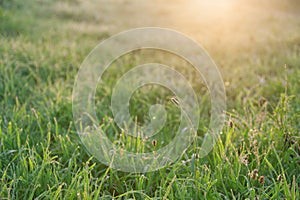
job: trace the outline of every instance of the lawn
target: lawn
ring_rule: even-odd
[[[0,199],[296,199],[300,199],[300,33],[300,6],[297,0],[262,0],[237,0],[190,1],[176,0],[168,2],[160,0],[149,1],[129,0],[110,1],[106,0],[0,0]],[[151,105],[159,103],[164,105],[167,112],[166,125],[157,135],[144,140],[126,135],[114,122],[111,107],[111,100],[113,88],[122,75],[140,64],[158,62],[167,64],[181,73],[188,79],[196,94],[200,108],[200,118],[196,139],[177,160],[155,171],[141,173],[125,172],[103,164],[90,153],[79,137],[73,117],[72,104],[72,93],[78,71],[86,56],[102,41],[120,32],[133,28],[151,26],[170,28],[183,33],[194,39],[207,51],[218,67],[223,78],[226,92],[226,119],[219,139],[206,157],[199,157],[203,136],[208,131],[211,104],[209,92],[202,80],[190,64],[167,52],[148,49],[136,51],[120,57],[103,75],[104,84],[99,84],[95,93],[95,105],[100,128],[113,143],[128,151],[139,152],[155,152],[173,140],[180,123],[180,109],[169,90],[157,85],[147,85],[134,92],[130,100],[129,110],[132,118],[139,126],[149,121],[148,111]]]

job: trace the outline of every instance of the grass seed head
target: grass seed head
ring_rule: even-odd
[[[124,149],[122,147],[120,150],[120,155],[121,157],[124,153]]]
[[[247,155],[243,155],[245,156],[240,156],[239,158],[239,162],[247,166],[248,166],[248,159]]]
[[[258,169],[254,169],[249,175],[251,179],[256,180],[258,177]]]
[[[260,176],[259,178],[259,182],[262,184],[266,183],[265,182],[265,177],[264,176]]]
[[[264,106],[267,101],[264,97],[261,97],[259,100],[259,105],[260,107]]]
[[[232,128],[233,128],[234,125],[232,121],[230,119],[229,123],[229,127]]]
[[[179,106],[179,101],[174,97],[172,97],[171,100],[176,106]]]
[[[154,141],[153,139],[152,144],[154,147],[157,145],[157,141],[155,140]]]
[[[282,176],[283,175],[279,174],[276,180],[278,181],[276,182],[281,182],[282,180]]]

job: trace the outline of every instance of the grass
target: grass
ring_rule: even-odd
[[[149,3],[131,2],[123,1],[112,3],[105,1],[98,5],[93,1],[42,1],[0,0],[0,180],[0,199],[182,199],[300,199],[300,193],[300,97],[300,43],[299,26],[300,22],[299,7],[293,0],[285,2],[276,1],[270,5],[270,0],[261,4],[256,1],[241,3],[240,10],[214,24],[218,20],[207,14],[204,20],[196,14],[193,5],[179,1],[161,8]],[[227,118],[220,140],[206,158],[198,159],[197,154],[202,140],[195,141],[178,161],[157,171],[140,174],[120,172],[104,165],[89,155],[79,138],[73,123],[72,112],[72,91],[75,77],[81,63],[86,55],[102,40],[120,31],[137,26],[152,26],[166,26],[188,33],[204,45],[219,67],[225,81],[227,96]],[[124,70],[130,69],[137,64],[161,57],[153,52],[138,52],[132,56],[122,57],[107,73],[108,86],[97,89],[97,106],[101,107],[98,117],[103,120],[103,129],[112,140],[117,139],[121,132],[111,120],[112,114],[108,106],[114,80],[111,75],[120,76],[117,67],[122,64]],[[178,119],[178,108],[167,100],[171,95],[163,88],[154,88],[150,94],[148,88],[143,88],[132,97],[130,111],[140,123],[146,121],[145,115],[149,106],[161,99],[171,114],[168,119],[174,122]],[[154,138],[158,144],[154,146],[152,140],[143,143],[148,152],[161,147],[170,140],[168,133],[172,132],[172,127],[166,127],[163,133]],[[203,95],[203,103],[208,101],[205,88],[195,81],[192,71],[183,71],[193,82],[196,90]],[[207,127],[207,118],[209,109],[203,107],[203,116],[198,133],[200,139]],[[133,140],[123,135],[123,141],[127,148],[132,148]],[[177,59],[168,59],[178,70],[183,63]],[[161,16],[166,22],[154,19],[150,21],[149,16]],[[123,22],[129,15],[141,19],[129,19]],[[188,12],[178,12],[179,8],[188,10]],[[138,60],[142,54],[145,60]],[[193,22],[189,19],[198,16]]]

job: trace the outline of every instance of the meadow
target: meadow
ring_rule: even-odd
[[[126,0],[111,1],[107,0],[27,0],[0,0],[0,199],[295,199],[300,199],[300,30],[300,6],[297,0],[278,1],[236,0],[191,1],[175,0],[171,2],[159,0],[150,1]],[[209,154],[203,158],[198,157],[201,138],[207,129],[209,121],[209,94],[192,70],[187,70],[190,66],[178,58],[163,52],[143,51],[121,57],[105,74],[106,87],[98,87],[96,94],[97,115],[101,121],[101,127],[112,141],[118,140],[127,149],[138,151],[156,151],[174,138],[173,131],[178,127],[180,110],[169,100],[172,95],[168,90],[159,87],[143,88],[132,96],[130,103],[130,112],[141,125],[148,120],[147,113],[150,105],[159,102],[164,104],[169,114],[167,119],[173,122],[153,139],[144,142],[125,136],[113,121],[110,106],[111,90],[117,79],[125,72],[138,64],[164,60],[187,76],[201,97],[201,119],[197,133],[199,137],[176,162],[154,172],[136,173],[122,172],[102,164],[89,153],[81,142],[74,124],[72,112],[72,92],[75,79],[80,66],[86,56],[100,42],[113,35],[131,28],[152,26],[170,28],[181,32],[192,38],[204,47],[219,68],[223,78],[226,91],[227,101],[226,119],[220,139]]]

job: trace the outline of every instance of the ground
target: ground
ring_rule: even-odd
[[[0,199],[188,199],[300,199],[300,193],[300,97],[300,7],[296,0],[281,1],[277,0],[228,1],[216,0],[208,2],[175,0],[171,3],[160,0],[149,1],[127,0],[110,1],[106,0],[50,0],[46,1],[40,0],[0,0],[0,167]],[[203,134],[207,130],[209,111],[209,106],[202,108],[198,134],[200,139],[195,141],[177,161],[157,171],[137,174],[118,171],[102,164],[87,151],[81,141],[74,126],[72,111],[72,92],[76,75],[83,60],[97,44],[110,36],[132,28],[151,26],[170,28],[186,34],[203,46],[219,68],[225,84],[227,100],[226,121],[220,139],[209,154],[203,158],[198,158],[199,148]],[[147,121],[147,109],[160,98],[171,114],[168,119],[173,120],[173,126],[167,126],[161,135],[144,143],[126,136],[113,122],[109,105],[112,86],[121,73],[139,63],[149,61],[154,57],[158,59],[167,58],[177,69],[184,65],[178,58],[170,58],[168,54],[147,51],[120,58],[106,74],[107,86],[97,88],[96,103],[99,108],[97,114],[103,129],[112,140],[119,140],[125,144],[126,149],[142,150],[138,144],[142,144],[144,151],[152,151],[158,149],[170,140],[178,119],[178,107],[168,100],[170,95],[165,89],[153,87],[150,94],[147,86],[134,94],[130,105],[131,113],[141,123]],[[183,71],[203,98],[202,105],[209,105],[209,95],[206,90],[189,71]],[[144,60],[138,60],[141,55]]]

